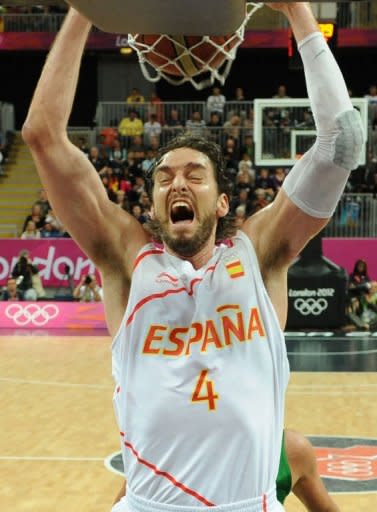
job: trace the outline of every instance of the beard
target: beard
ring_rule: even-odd
[[[188,258],[193,256],[199,252],[205,245],[210,238],[214,230],[217,219],[215,212],[210,214],[206,215],[200,223],[194,235],[188,238],[184,235],[174,237],[169,234],[168,227],[168,221],[161,221],[158,217],[148,222],[148,226],[155,240],[162,242],[172,251],[180,256]]]

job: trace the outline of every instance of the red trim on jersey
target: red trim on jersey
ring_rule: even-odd
[[[149,295],[145,297],[137,303],[131,313],[126,322],[126,326],[129,326],[132,322],[137,311],[150,301],[163,298],[171,294],[177,294],[183,292],[187,292],[190,297],[193,293],[193,289],[194,285],[203,280],[203,278],[194,278],[190,283],[188,291],[185,287],[174,289],[165,290],[165,291]],[[217,267],[215,265],[208,268],[205,272],[212,271]]]
[[[162,254],[165,252],[159,249],[153,249],[144,252],[139,255],[136,259],[133,266],[133,270],[135,270],[138,265],[143,258],[150,255],[157,254]]]
[[[263,494],[263,502],[262,506],[263,508],[263,512],[268,512],[267,505],[267,499],[266,494]]]
[[[210,507],[215,505],[195,491],[186,486],[182,483],[178,481],[169,473],[161,470],[155,465],[144,459],[142,459],[130,442],[126,441],[124,443],[126,447],[130,449],[132,453],[136,458],[139,463],[144,465],[150,469],[156,474],[165,478],[169,480],[172,484],[180,489],[187,494],[192,496],[202,503]]]
[[[222,312],[223,310],[230,309],[239,309],[240,307],[239,305],[233,304],[226,304],[221,306],[216,309],[217,312]]]
[[[175,276],[172,276],[166,272],[163,272],[161,273],[156,277],[160,278],[164,276],[171,280],[172,282],[176,283],[180,280],[179,279],[174,277]]]
[[[185,287],[181,288],[175,289],[170,289],[163,292],[152,294],[145,297],[140,301],[136,304],[133,310],[128,318],[126,322],[126,326],[130,325],[130,324],[133,320],[135,315],[139,309],[147,303],[151,301],[156,299],[160,299],[166,297],[167,295],[180,293],[186,291],[187,291]]]

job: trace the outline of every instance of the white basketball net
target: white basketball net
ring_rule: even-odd
[[[195,89],[200,90],[212,85],[216,80],[223,85],[229,73],[237,52],[238,48],[244,39],[245,28],[252,15],[264,4],[260,2],[247,2],[245,18],[242,24],[231,37],[226,40],[223,45],[218,44],[208,36],[203,36],[198,43],[188,48],[180,41],[169,35],[164,34],[159,36],[151,46],[138,40],[139,34],[128,34],[128,40],[129,46],[136,51],[143,74],[146,79],[152,82],[156,82],[163,78],[168,82],[174,85],[180,85],[187,82],[191,83]],[[201,59],[193,52],[204,43],[212,45],[215,50],[211,60],[215,57],[220,55],[224,58],[224,62],[218,67],[212,67],[210,63]],[[199,65],[200,69],[193,74],[185,74],[182,70],[180,76],[175,76],[166,72],[169,67],[173,66],[178,69],[182,69],[178,62],[185,56],[192,57]],[[158,51],[158,45],[163,40],[169,40],[183,52],[172,59]],[[150,52],[159,57],[164,61],[161,65],[152,65],[147,61],[147,57]],[[232,49],[226,50],[227,45]]]

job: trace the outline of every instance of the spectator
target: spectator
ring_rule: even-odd
[[[15,278],[11,277],[9,277],[7,281],[6,287],[2,290],[2,293],[0,299],[2,301],[18,301],[22,300],[22,293],[17,288],[17,282]]]
[[[273,198],[274,194],[274,182],[270,176],[269,170],[266,168],[262,168],[259,174],[256,178],[255,182],[255,186],[257,189],[261,189],[265,190],[266,194]]]
[[[366,281],[362,284],[350,285],[349,292],[349,298],[346,313],[349,320],[359,329],[373,331],[377,331],[377,282],[369,282]]]
[[[207,126],[206,135],[207,140],[209,140],[218,144],[220,144],[221,143],[222,125],[221,119],[218,113],[214,112],[213,111],[210,115],[210,119],[206,126]]]
[[[242,121],[242,123],[243,131],[246,137],[249,136],[253,137],[254,125],[254,111],[251,107],[245,114],[245,116]]]
[[[92,303],[97,302],[102,302],[103,298],[103,292],[97,281],[95,274],[89,274],[82,277],[79,283],[75,288],[73,292],[73,298],[81,302],[88,302]]]
[[[311,112],[307,110],[306,109],[303,113],[303,118],[300,122],[295,120],[295,127],[301,129],[315,129],[315,125],[313,117]]]
[[[128,177],[132,179],[132,177],[139,173],[139,170],[138,163],[135,157],[135,152],[130,150],[127,155],[127,160],[125,166],[125,172],[128,171]]]
[[[281,168],[276,168],[274,174],[271,179],[272,179],[273,187],[275,193],[280,189],[283,183],[286,176],[285,170],[284,169],[280,167]]]
[[[116,193],[119,188],[119,181],[117,176],[114,172],[113,168],[111,167],[106,167],[101,170],[99,174],[101,177],[106,176],[107,178],[107,188],[112,191]]]
[[[241,190],[246,189],[248,193],[253,190],[254,183],[253,185],[252,179],[248,171],[241,171],[243,172],[238,172],[236,177],[234,193],[236,197],[238,197]]]
[[[115,174],[120,174],[121,170],[124,166],[127,158],[127,150],[121,146],[119,139],[115,138],[114,141],[113,146],[109,153],[109,157],[110,165],[114,170]]]
[[[142,224],[144,224],[147,220],[146,216],[144,214],[141,206],[139,205],[141,204],[133,204],[131,207],[131,212],[134,217]]]
[[[246,155],[248,159],[249,158],[247,154],[243,155],[243,159],[239,162],[238,166],[238,170],[239,174],[247,172],[251,179],[250,182],[253,187],[255,186],[256,173],[255,169],[251,166],[251,164],[250,160],[246,160]]]
[[[214,128],[219,128],[223,126],[221,120],[221,118],[219,114],[215,112],[213,112],[210,114],[210,118],[208,124],[207,122],[207,127]]]
[[[150,139],[150,144],[148,149],[151,149],[154,153],[158,153],[157,152],[159,148],[159,139],[156,137],[152,136]]]
[[[29,221],[33,221],[35,224],[36,229],[38,229],[38,230],[43,228],[45,223],[45,218],[42,212],[42,210],[40,204],[36,203],[32,206],[31,213],[31,214],[26,217],[22,230],[22,232],[25,232],[26,230],[27,225]]]
[[[256,189],[254,193],[255,198],[252,203],[252,212],[253,214],[259,211],[268,205],[270,201],[264,189]]]
[[[83,153],[89,157],[89,151],[90,153],[89,146],[87,141],[84,137],[80,137],[78,140],[77,146]]]
[[[46,216],[51,207],[50,206],[48,199],[46,190],[42,188],[39,192],[39,198],[36,202],[35,204],[39,205],[41,208],[41,212],[42,216]]]
[[[350,276],[350,286],[356,286],[361,284],[368,283],[371,281],[368,274],[366,261],[362,259],[358,259],[355,263],[353,271]]]
[[[12,271],[12,277],[16,279],[18,287],[22,295],[23,300],[31,300],[29,301],[37,300],[38,296],[37,291],[33,285],[33,277],[38,275],[38,268],[31,263],[29,256],[29,252],[25,250],[20,252],[18,260]],[[34,282],[38,281],[35,278]]]
[[[22,233],[20,238],[24,240],[28,240],[39,239],[41,238],[41,236],[40,232],[36,227],[35,221],[29,220],[26,225],[25,231]]]
[[[241,102],[246,101],[243,88],[239,87],[238,86],[235,90],[235,94],[233,102],[234,101]]]
[[[244,205],[240,205],[236,208],[235,213],[235,219],[234,221],[237,228],[241,228],[241,227],[247,218],[245,207]]]
[[[59,220],[58,220],[53,211],[51,207],[46,217],[45,222],[45,226],[41,229],[40,233],[42,238],[59,238],[64,236],[64,230],[63,226]]]
[[[161,99],[158,96],[156,92],[152,92],[151,95],[150,99],[149,114],[155,114],[156,116],[157,121],[162,125],[164,124],[164,112],[163,103]]]
[[[143,154],[144,154],[145,150],[145,146],[144,145],[142,136],[138,135],[136,135],[132,137],[130,145],[129,150],[130,151],[134,153],[134,158],[140,158],[140,154],[138,157],[136,153]]]
[[[122,170],[122,176],[120,177],[119,190],[125,191],[126,196],[132,188],[131,178],[129,169],[130,168],[126,167]]]
[[[211,95],[207,99],[206,106],[207,112],[209,115],[214,112],[218,114],[222,120],[224,117],[224,110],[226,102],[225,96],[221,94],[221,89],[218,87],[214,87]]]
[[[231,205],[231,209],[236,213],[237,210],[241,205],[243,209],[246,216],[247,217],[251,215],[252,211],[252,203],[250,199],[250,188],[246,187],[248,188],[240,188],[238,191],[238,196],[237,196],[232,200]]]
[[[156,153],[154,150],[148,149],[146,155],[145,159],[142,161],[141,168],[143,172],[147,172],[155,162],[156,160]]]
[[[272,97],[275,99],[282,99],[289,98],[289,96],[287,94],[286,86],[282,84],[278,86],[276,94]]]
[[[254,143],[253,136],[251,135],[246,135],[244,142],[244,145],[241,150],[242,154],[248,154],[249,157],[252,163],[254,162]]]
[[[143,211],[143,214],[148,217],[151,214],[152,206],[150,198],[147,193],[147,192],[142,191],[144,192],[141,192],[139,200],[139,204],[141,207]]]
[[[99,172],[105,167],[107,163],[105,159],[103,159],[100,155],[99,149],[95,146],[94,146],[90,148],[89,153],[89,160],[98,172]]]
[[[122,209],[128,212],[130,211],[130,207],[127,195],[124,190],[118,190],[116,194],[116,199],[115,203]]]
[[[118,130],[120,137],[121,142],[123,146],[128,147],[130,138],[136,135],[141,136],[143,133],[143,124],[142,120],[138,118],[137,110],[130,110],[127,117],[125,117],[121,120],[119,125]]]
[[[131,92],[127,98],[127,103],[144,103],[145,101],[144,96],[142,96],[139,90],[140,89],[134,88],[131,91]]]
[[[187,120],[186,125],[186,129],[189,133],[191,136],[198,137],[203,137],[204,135],[205,123],[203,119],[202,121],[201,113],[198,111],[194,111],[191,116],[191,119]]]
[[[151,114],[149,119],[151,119],[149,121],[144,124],[144,143],[148,146],[149,146],[151,141],[151,137],[158,137],[158,141],[162,131],[162,129],[161,125],[157,120],[157,115],[155,114]]]
[[[180,118],[178,109],[172,109],[170,112],[169,116],[164,127],[164,131],[166,131],[169,135],[174,136],[178,135],[181,130],[182,132],[183,128],[183,123]]]
[[[112,127],[106,127],[101,130],[100,134],[101,138],[101,143],[105,148],[108,153],[114,146],[114,142],[117,138],[118,136],[118,132],[116,128]]]
[[[241,127],[241,118],[237,115],[232,115],[230,119],[224,123],[224,129],[225,135],[228,137],[232,137],[237,143],[240,139]]]
[[[141,194],[146,191],[145,185],[145,181],[144,177],[140,174],[139,174],[135,176],[134,182],[131,190],[128,195],[130,203],[135,203],[135,204],[139,202]]]

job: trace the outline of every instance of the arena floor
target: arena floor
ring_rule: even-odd
[[[0,512],[102,512],[110,510],[113,497],[121,486],[122,479],[105,467],[104,460],[119,450],[118,437],[111,402],[113,387],[111,374],[109,337],[76,335],[66,336],[18,331],[0,334],[0,383],[1,387],[0,444]],[[370,512],[377,509],[377,409],[376,405],[377,385],[377,336],[340,338],[320,337],[310,333],[305,336],[288,335],[287,342],[292,371],[287,397],[286,425],[311,436],[316,445],[327,446],[334,441],[338,451],[347,450],[347,456],[340,457],[333,473],[336,477],[324,480],[331,489],[334,483],[338,490],[334,497],[342,512]],[[304,511],[303,507],[294,496],[288,499],[285,510],[292,512]],[[332,458],[330,448],[321,459]]]

